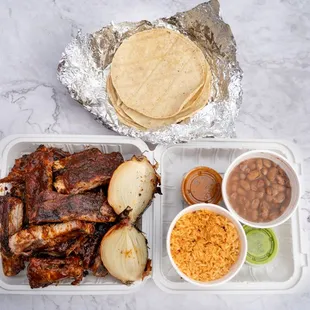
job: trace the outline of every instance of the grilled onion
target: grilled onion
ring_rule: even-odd
[[[130,208],[129,218],[133,223],[139,217],[150,203],[156,190],[159,179],[154,167],[144,155],[139,157],[133,156],[132,159],[121,164],[114,172],[111,179],[108,190],[108,201],[118,215],[126,209]]]
[[[124,283],[130,283],[138,280],[142,280],[144,275],[144,271],[147,267],[148,257],[147,242],[143,234],[127,221],[124,221],[119,224],[112,227],[106,234],[101,241],[100,252],[101,258],[104,265],[110,274]]]

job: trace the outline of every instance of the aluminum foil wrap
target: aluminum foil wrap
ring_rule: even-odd
[[[156,144],[176,143],[204,137],[235,137],[235,121],[242,101],[242,88],[241,84],[242,72],[236,59],[236,44],[230,28],[219,16],[219,4],[217,0],[211,0],[183,13],[179,13],[169,18],[162,18],[152,22],[144,20],[139,22],[125,22],[117,24],[111,24],[92,34],[84,35],[80,32],[66,48],[58,67],[58,77],[62,84],[66,86],[72,98],[76,100],[102,124],[120,134],[143,139],[144,141]],[[109,100],[106,89],[106,82],[113,56],[123,40],[138,32],[159,27],[163,27],[175,30],[187,36],[201,48],[211,68],[212,76],[212,86],[211,97],[207,105],[200,111],[184,122],[163,127],[157,130],[141,131],[122,124],[118,119],[114,109]]]

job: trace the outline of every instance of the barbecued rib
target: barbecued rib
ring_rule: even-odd
[[[38,226],[32,226],[27,229],[22,230],[10,237],[9,241],[9,245],[12,252],[17,255],[20,254],[26,255],[28,256],[35,252],[45,250],[52,248],[59,244],[78,237],[83,234],[91,234],[95,231],[94,224],[77,221],[71,221],[64,223],[58,224],[54,224]]]
[[[20,230],[22,225],[23,213],[23,204],[21,200],[17,198],[8,196],[0,196],[0,235],[1,241],[8,240],[8,237]]]
[[[42,191],[48,190],[52,191],[53,187],[53,174],[52,170],[53,162],[53,156],[52,152],[48,152],[46,148],[43,146],[40,151],[38,150],[30,155],[32,158],[28,165],[28,169],[27,173],[25,177],[25,191],[26,213],[26,219],[28,220],[31,214],[33,206],[36,202],[39,195]]]
[[[23,183],[13,183],[11,188],[10,191],[10,195],[17,198],[22,199],[20,200],[24,201],[25,195],[25,184]]]
[[[15,163],[8,176],[2,179],[0,179],[0,183],[24,183],[25,181],[26,173],[31,172],[33,168],[37,165],[38,161],[38,154],[43,153],[48,153],[51,157],[52,161],[56,161],[60,159],[70,155],[70,153],[61,150],[57,148],[48,148],[42,145],[40,145],[37,150],[32,153],[28,155],[23,155],[22,157],[15,160]]]
[[[25,215],[24,220],[27,224],[29,214],[40,192],[47,190],[52,190],[53,184],[52,166],[54,161],[70,154],[56,148],[48,148],[42,145],[37,148],[37,150],[29,155],[25,155],[15,161],[15,164],[8,176],[5,178],[0,180],[0,183],[8,182],[13,184],[12,194],[22,198],[25,196]],[[23,190],[25,191],[25,195],[23,195]]]
[[[99,246],[102,238],[102,235],[96,231],[94,235],[84,235],[79,237],[79,238],[68,241],[55,246],[56,247],[45,249],[37,253],[36,257],[44,258],[49,257],[61,258],[70,256],[71,257],[73,256],[80,257],[83,266],[83,270],[87,270],[91,271],[94,276],[99,277],[105,277],[108,273],[102,262],[99,250]]]
[[[10,251],[9,244],[9,237],[21,229],[22,225],[23,217],[23,204],[21,200],[13,197],[7,196],[0,196],[0,240],[2,261],[2,265],[3,271],[6,276],[13,276],[17,274],[24,269],[24,260],[21,256],[15,255]]]
[[[7,177],[0,179],[0,183],[20,183],[24,182],[25,174],[25,168],[28,163],[29,157],[29,155],[23,155],[22,157],[15,160],[15,163],[13,167]]]
[[[90,268],[90,271],[91,269],[93,275],[97,277],[105,277],[108,273],[107,269],[104,266],[102,262],[100,254],[98,253],[94,260],[94,262]]]
[[[84,194],[70,195],[64,195],[51,191],[47,191],[40,194],[36,203],[31,210],[29,214],[29,222],[33,224],[63,222],[73,220],[79,220],[93,222],[114,222],[116,219],[116,215],[112,207],[108,204],[107,199],[102,192],[95,193],[89,192]]]
[[[34,255],[37,257],[47,257],[45,256],[54,257],[61,257],[61,258],[69,256],[73,253],[75,249],[81,246],[85,241],[85,238],[89,235],[80,235],[78,236],[73,238],[46,248],[41,250]]]
[[[16,255],[11,253],[2,253],[1,255],[2,263],[2,267],[4,275],[8,277],[17,275],[17,274],[25,268],[25,259],[24,257],[20,255]]]
[[[98,237],[100,236],[89,235],[85,236],[84,240],[73,250],[74,255],[77,255],[82,258],[84,270],[88,270],[91,264],[92,265],[93,264],[101,238]]]
[[[69,194],[70,193],[74,194],[81,193],[99,186],[108,183],[115,169],[124,161],[122,156],[120,153],[116,152],[108,154],[104,154],[96,148],[86,150],[72,155],[63,159],[54,162],[53,167],[54,171],[59,173],[56,178],[54,185],[56,189],[59,193]]]
[[[83,261],[83,265],[85,270],[93,270],[93,268],[92,267],[99,252],[100,243],[103,237],[113,225],[112,223],[105,223],[101,224],[97,224],[95,233],[91,235],[88,235],[84,236],[84,240],[80,240],[82,242],[74,244],[76,245],[73,251],[72,252],[73,254],[81,257]]]
[[[69,257],[64,259],[54,258],[31,258],[27,270],[27,274],[29,281],[30,287],[33,288],[45,287],[52,284],[57,283],[61,280],[67,278],[72,278],[75,280],[70,284],[75,285],[79,284],[83,277],[83,268],[82,259],[75,257]]]

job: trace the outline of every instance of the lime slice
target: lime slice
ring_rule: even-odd
[[[243,227],[245,231],[247,239],[248,245],[248,250],[246,260],[246,262],[252,265],[261,265],[266,264],[270,262],[274,259],[278,252],[278,241],[276,236],[273,230],[269,228],[262,229],[254,228],[244,225]]]

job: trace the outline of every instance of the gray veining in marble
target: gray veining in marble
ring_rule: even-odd
[[[201,1],[195,0],[130,0],[0,0],[0,139],[10,134],[19,133],[113,134],[94,121],[92,117],[69,97],[65,90],[56,79],[55,71],[63,49],[79,28],[86,32],[92,32],[111,21],[120,22],[126,20],[154,19],[163,16],[169,16],[178,11],[189,9]],[[302,149],[304,157],[305,192],[302,198],[307,202],[307,208],[302,211],[303,229],[307,231],[310,238],[310,0],[221,0],[221,9],[224,20],[230,24],[238,45],[238,58],[244,73],[243,83],[244,89],[243,104],[237,124],[237,135],[241,138],[269,138],[286,139],[294,142]],[[0,309],[57,309],[61,310],[70,309],[167,309],[245,309],[249,310],[290,309],[310,309],[310,278],[307,288],[301,289],[293,295],[272,296],[246,295],[214,296],[216,295],[182,296],[168,295],[159,290],[152,281],[148,282],[143,290],[133,295],[115,296],[22,296],[0,295]]]

